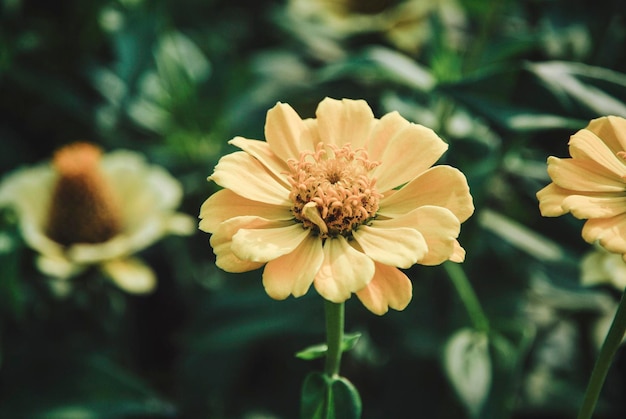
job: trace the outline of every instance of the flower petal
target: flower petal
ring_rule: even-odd
[[[319,294],[324,298],[332,302],[339,303],[349,299],[352,293],[361,289],[369,283],[374,275],[375,269],[372,259],[350,246],[344,237],[338,236],[339,237],[326,239],[323,248],[324,260],[314,280],[314,285]]]
[[[257,160],[247,153],[242,151],[229,154],[220,159],[209,179],[215,181],[218,185],[231,190],[238,195],[243,196],[249,199],[260,202],[277,205],[286,206],[290,205],[289,196],[289,190],[285,187]]]
[[[457,239],[456,241],[455,239],[454,246],[454,250],[452,254],[449,258],[450,261],[457,263],[462,263],[465,259],[466,253],[465,249],[461,246]]]
[[[267,113],[265,128],[265,137],[272,151],[284,161],[291,159],[298,159],[301,151],[310,150],[315,150],[315,144],[310,142],[312,136],[304,135],[307,130],[307,126],[294,109],[290,105],[279,102],[271,109]]]
[[[273,150],[266,141],[252,140],[241,137],[235,137],[228,143],[239,148],[255,158],[273,174],[276,180],[289,190],[290,186],[283,173],[289,170],[287,163],[274,153]]]
[[[107,261],[101,265],[102,269],[119,288],[129,293],[136,294],[144,294],[153,291],[156,285],[156,277],[153,270],[142,261],[136,258],[127,258],[125,259],[118,259]]]
[[[307,293],[324,259],[322,247],[322,242],[318,237],[309,236],[292,252],[279,257],[268,262],[264,268],[263,277],[263,283],[266,291],[269,296],[275,299],[280,300],[287,298],[290,294],[299,297]]]
[[[395,227],[402,226],[416,229],[422,234],[426,242],[428,251],[417,263],[427,265],[438,265],[451,258],[451,257],[458,258],[459,256],[456,239],[460,231],[460,222],[452,212],[446,208],[433,206],[422,206],[402,216],[387,220],[374,220],[371,225],[383,225],[389,227]]]
[[[574,134],[569,141],[569,148],[570,154],[574,159],[591,160],[597,163],[605,169],[609,171],[615,176],[621,178],[626,176],[626,166],[622,160],[618,158],[604,142],[591,131],[584,129]]]
[[[371,227],[364,225],[360,226],[353,234],[354,239],[358,242],[364,253],[375,261],[384,264],[404,268],[408,268],[424,257],[428,250],[426,242],[422,234],[418,231],[412,228],[391,228],[377,227],[381,225],[373,223]]]
[[[341,147],[346,144],[351,144],[353,149],[357,149],[365,146],[367,140],[374,121],[374,116],[370,107],[364,100],[352,100],[348,99],[338,100],[332,99],[327,97],[319,103],[316,113],[320,138],[327,144],[333,144]]]
[[[386,148],[380,165],[375,168],[372,173],[377,179],[376,188],[383,193],[411,180],[432,166],[442,155],[449,146],[430,129],[416,124],[410,124],[397,132]]]
[[[560,187],[553,183],[551,183],[539,191],[536,195],[539,201],[539,206],[542,217],[553,217],[560,216],[568,212],[563,209],[562,205],[565,198],[571,195],[575,191],[568,190]]]
[[[267,262],[281,256],[292,252],[304,239],[310,235],[310,230],[303,228],[301,224],[297,223],[293,223],[283,227],[252,229],[248,228],[240,229],[232,238],[233,242],[231,247],[234,254],[241,259],[256,262]]]
[[[375,120],[367,146],[368,156],[371,161],[381,161],[385,151],[389,143],[394,136],[403,129],[411,124],[396,111],[384,115],[380,120]]]
[[[580,219],[595,218],[606,218],[615,216],[626,212],[626,197],[623,193],[619,194],[611,193],[606,193],[602,194],[582,195],[571,195],[566,197],[563,201],[562,206],[564,210],[572,213],[575,217]]]
[[[592,132],[600,138],[611,150],[615,154],[626,149],[626,119],[615,116],[605,116],[592,120],[586,128],[588,130]]]
[[[394,217],[405,214],[418,207],[428,205],[444,207],[452,211],[461,222],[467,220],[475,210],[466,177],[458,169],[443,165],[430,168],[397,191],[381,200],[378,214],[389,217]]]
[[[236,256],[232,250],[232,238],[241,228],[273,228],[280,227],[292,224],[292,222],[270,220],[254,216],[239,216],[227,220],[220,224],[210,238],[210,243],[216,256],[216,265],[220,268],[228,272],[233,272],[237,273],[250,271],[261,267],[265,263],[254,262],[243,260]]]
[[[611,218],[589,219],[584,225],[582,231],[582,235],[585,241],[592,243],[599,241],[600,245],[610,252],[626,254],[626,214],[621,214]]]
[[[254,201],[240,196],[227,189],[223,189],[213,194],[202,204],[199,217],[201,218],[199,225],[200,229],[205,232],[212,233],[218,228],[219,224],[231,218],[241,216],[252,215],[266,219],[275,220],[291,220],[293,217],[288,206],[281,206]]]
[[[554,183],[562,188],[576,191],[589,192],[620,192],[626,190],[626,186],[620,178],[608,170],[592,160],[568,159],[562,159],[550,156],[548,159],[548,172]]]
[[[356,292],[357,296],[366,308],[375,314],[382,315],[386,313],[389,308],[397,310],[403,310],[409,303],[412,297],[412,284],[409,278],[402,272],[396,268],[375,262],[375,274],[371,281],[362,289]]]

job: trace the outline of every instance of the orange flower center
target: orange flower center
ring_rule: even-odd
[[[350,237],[354,230],[375,216],[382,195],[377,192],[375,186],[376,179],[370,176],[370,171],[381,163],[370,161],[364,149],[353,150],[349,144],[341,148],[331,145],[326,146],[319,142],[315,152],[307,151],[301,153],[299,160],[292,159],[288,162],[290,169],[288,179],[292,187],[290,198],[293,203],[292,210],[295,218],[307,228],[311,229],[322,238],[341,236]]]
[[[74,143],[62,148],[55,153],[52,164],[59,175],[53,193],[48,218],[46,233],[51,239],[63,245],[69,245],[77,243],[99,243],[109,240],[121,231],[121,213],[116,199],[109,185],[99,169],[101,150],[92,144],[84,143]]]

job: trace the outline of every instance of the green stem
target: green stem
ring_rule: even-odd
[[[622,341],[626,330],[626,291],[622,296],[621,300],[611,326],[599,354],[590,377],[583,402],[578,415],[578,419],[590,419],[593,413],[603,385],[614,356]]]
[[[484,332],[488,332],[490,327],[488,319],[484,312],[469,280],[462,268],[458,263],[446,262],[443,265],[469,315],[473,325],[476,330]]]
[[[330,377],[335,377],[339,375],[342,351],[341,344],[343,339],[345,318],[345,310],[344,303],[335,303],[325,300],[326,331],[327,341],[327,349],[325,367],[325,373]]]

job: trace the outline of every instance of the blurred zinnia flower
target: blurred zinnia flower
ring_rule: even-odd
[[[182,197],[182,189],[178,182],[162,168],[147,164],[141,155],[132,151],[121,150],[102,155],[101,150],[94,145],[80,142],[68,145],[57,151],[52,162],[21,169],[7,176],[0,185],[0,205],[13,207],[17,214],[21,231],[26,244],[39,253],[36,266],[45,274],[61,279],[71,278],[91,266],[98,266],[123,290],[133,293],[144,293],[153,290],[156,280],[153,271],[139,259],[132,255],[157,241],[167,234],[190,234],[194,228],[193,218],[175,211]]]
[[[200,210],[200,229],[212,233],[211,242],[220,268],[230,272],[245,272],[264,266],[263,283],[267,293],[276,300],[305,295],[312,283],[321,296],[332,302],[344,302],[354,292],[367,308],[378,315],[389,309],[403,310],[412,297],[412,286],[408,277],[397,268],[407,268],[415,264],[436,265],[448,260],[462,262],[466,253],[457,241],[461,223],[470,217],[474,209],[466,178],[459,170],[445,165],[431,167],[447,149],[447,145],[429,128],[407,122],[395,111],[377,120],[364,100],[337,100],[326,98],[318,106],[315,119],[302,119],[289,105],[279,103],[268,112],[265,127],[266,142],[237,137],[229,142],[242,150],[222,157],[209,178],[224,188],[207,199]]]
[[[574,133],[569,142],[570,158],[561,159],[553,156],[548,158],[548,172],[553,182],[537,193],[541,214],[550,217],[559,216],[569,212],[579,219],[587,219],[582,230],[582,237],[589,243],[598,243],[610,252],[620,254],[626,259],[626,119],[614,116],[593,119],[586,128]]]

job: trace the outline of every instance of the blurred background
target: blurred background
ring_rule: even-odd
[[[323,97],[366,99],[378,117],[395,109],[407,119],[434,129],[451,146],[440,162],[457,167],[467,175],[477,212],[462,226],[460,240],[468,255],[461,268],[416,266],[406,271],[413,281],[414,298],[406,310],[375,317],[353,297],[346,305],[346,330],[363,334],[356,347],[344,356],[341,372],[361,391],[364,418],[574,418],[600,345],[622,292],[609,284],[581,285],[581,260],[594,248],[579,237],[582,223],[569,215],[553,219],[541,218],[535,193],[549,183],[545,162],[549,154],[566,158],[568,137],[599,115],[626,116],[626,20],[621,1],[545,0],[336,0],[177,0],[99,0],[87,1],[1,0],[0,5],[0,176],[48,160],[56,148],[78,140],[94,142],[107,151],[130,148],[168,170],[181,184],[185,195],[179,210],[196,218],[203,201],[218,188],[206,180],[220,156],[235,150],[226,142],[236,135],[263,140],[264,113],[278,101],[289,103],[303,117],[312,117]],[[0,418],[298,418],[300,385],[308,372],[323,368],[321,362],[296,359],[295,352],[324,340],[324,305],[313,289],[303,298],[274,302],[262,290],[260,271],[232,275],[216,269],[208,235],[199,231],[188,237],[167,237],[141,252],[141,258],[157,272],[158,287],[148,295],[130,295],[94,274],[79,276],[70,294],[60,298],[32,262],[36,254],[20,238],[16,213],[7,207],[0,215]],[[626,415],[626,357],[621,350],[615,359],[594,418],[611,419]],[[489,332],[477,332],[451,278],[467,275],[489,321]],[[459,331],[487,337],[455,351],[451,344]],[[461,355],[461,366],[449,354]]]

